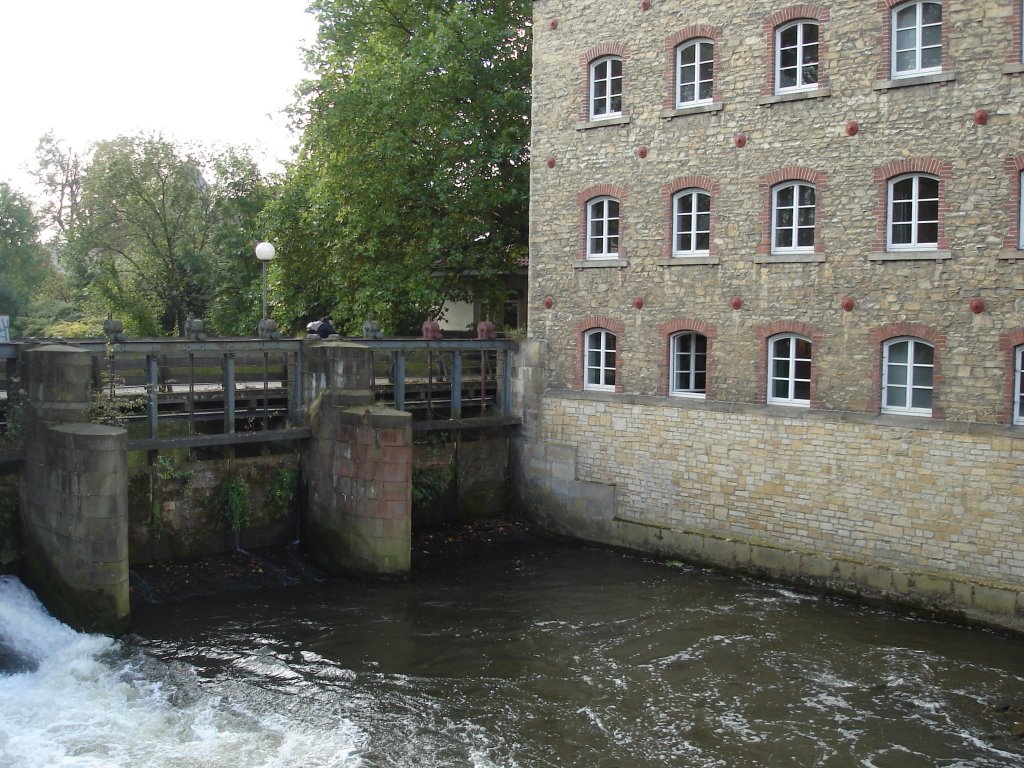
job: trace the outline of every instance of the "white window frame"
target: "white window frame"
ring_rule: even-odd
[[[705,399],[707,388],[707,337],[694,331],[682,331],[670,337],[670,381],[669,396],[699,399]],[[688,349],[681,349],[685,340],[689,341]],[[699,386],[702,379],[704,386]]]
[[[810,339],[797,334],[779,334],[768,338],[767,366],[767,403],[809,408],[813,357],[813,345]],[[775,385],[778,381],[785,384],[788,394],[784,396],[775,394]],[[808,396],[804,398],[795,396],[798,384],[806,384]],[[778,354],[777,346],[784,341],[789,341],[789,349],[785,356]],[[801,342],[808,345],[808,353],[806,357],[798,356],[798,349]],[[806,377],[797,375],[797,369],[799,364],[806,364]],[[781,376],[776,369],[778,363],[785,364],[787,370]]]
[[[589,200],[586,205],[586,256],[587,260],[615,259],[619,257],[621,229],[621,207],[618,199],[611,196],[601,196]],[[614,214],[610,210],[614,204]]]
[[[935,0],[912,0],[891,8],[891,58],[890,71],[893,79],[917,76],[942,72],[943,38],[942,2]],[[939,6],[940,16],[939,21],[926,24],[924,20],[924,7],[931,5]],[[939,48],[939,65],[924,66],[923,61],[924,51],[934,49]],[[899,54],[904,51],[914,52],[914,66],[900,69],[898,63]],[[924,45],[925,32],[938,26],[939,38],[938,44]],[[900,39],[901,33],[912,33],[913,40],[911,45],[905,45],[901,48]],[[900,27],[901,15],[911,22]],[[913,9],[913,19],[907,19],[905,14]]]
[[[707,38],[696,38],[687,41],[676,48],[676,108],[680,109],[712,103],[713,99],[714,79],[714,41]],[[694,62],[690,64],[683,64],[684,53],[690,49],[694,49]],[[683,88],[687,85],[692,85],[694,98],[688,100],[683,98]],[[711,77],[702,77],[702,69],[709,64],[711,68]],[[688,67],[693,67],[693,78],[684,78],[684,69]],[[706,83],[709,92],[707,96],[701,97],[701,86]],[[706,47],[710,49],[710,57],[705,59]]]
[[[1014,354],[1015,363],[1014,384],[1013,411],[1013,417],[1012,421],[1014,425],[1024,426],[1024,345],[1015,347]]]
[[[584,389],[592,391],[616,391],[617,363],[617,338],[615,334],[603,328],[596,328],[587,331],[584,336]]]
[[[622,116],[623,88],[623,71],[624,67],[622,58],[617,56],[605,56],[591,62],[589,69],[589,101],[590,119],[595,121],[618,117]],[[618,75],[614,74],[613,69],[617,62],[619,70]],[[599,76],[599,70],[606,65],[607,71]],[[602,86],[605,93],[599,95]],[[614,108],[617,98],[618,108]]]
[[[775,42],[775,93],[780,94],[815,90],[819,87],[820,75],[820,24],[814,20],[802,19],[781,26],[776,29]],[[782,38],[784,33],[794,29],[797,33],[797,39],[794,47],[797,55],[796,70],[796,85],[782,86],[782,69],[789,69],[793,67],[782,67],[783,49]],[[814,82],[804,82],[805,67],[814,66]],[[812,43],[806,41],[808,27],[813,27],[816,33],[815,39]],[[812,46],[815,51],[812,61],[804,58],[809,55]]]
[[[941,218],[940,204],[941,200],[941,180],[933,175],[921,173],[911,173],[894,177],[888,181],[886,235],[887,251],[929,251],[938,250],[938,243]],[[894,209],[897,202],[894,197],[895,186],[912,179],[911,196],[898,202],[910,204],[910,219],[895,220]],[[912,234],[910,242],[896,243],[893,236],[895,227],[901,225],[910,225]],[[920,186],[923,179],[936,182],[935,197],[922,198]],[[935,219],[921,219],[921,203],[933,203],[935,207]],[[935,224],[935,240],[921,240],[921,226]]]
[[[707,256],[710,252],[711,215],[711,195],[705,190],[698,188],[689,188],[677,192],[672,198],[672,256],[682,258]],[[691,249],[680,248],[680,238],[683,234],[690,237]],[[691,212],[686,214],[681,212],[681,206],[686,198],[691,200]],[[700,236],[706,236],[707,247],[701,248],[696,247]],[[702,198],[707,200],[707,211],[698,210]],[[684,216],[690,221],[684,230],[683,225]],[[702,224],[701,219],[706,219],[706,229]]]
[[[779,184],[772,188],[771,197],[771,253],[814,253],[818,235],[816,219],[817,191],[815,185],[802,181],[792,181]],[[801,189],[810,189],[813,197],[813,205],[801,204]],[[809,229],[812,233],[812,243],[808,245],[799,245],[800,233]],[[787,246],[778,245],[779,233],[788,232],[792,244]],[[779,196],[788,190],[792,190],[792,202],[784,205],[780,203]],[[805,223],[801,224],[800,213],[809,210],[812,220],[810,227]],[[791,223],[780,227],[779,217],[786,211],[790,213]]]
[[[935,351],[934,345],[915,337],[896,337],[883,343],[881,409],[882,413],[931,417],[933,412],[934,396],[934,383]],[[915,363],[915,352],[919,346],[927,347],[932,352],[932,362],[927,365]],[[892,363],[890,357],[892,348],[901,344],[907,344],[907,353],[906,362]],[[929,393],[927,407],[913,405],[915,391],[925,391]],[[889,395],[890,386],[899,388],[906,392],[901,402],[890,402]],[[905,371],[902,380],[890,385],[890,381],[897,366]],[[921,374],[918,370],[929,369],[930,384],[921,384]]]

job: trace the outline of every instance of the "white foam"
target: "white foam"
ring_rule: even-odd
[[[348,720],[335,716],[299,720],[291,717],[278,699],[252,697],[247,705],[201,686],[191,670],[181,665],[174,669],[138,654],[129,656],[110,638],[76,632],[48,615],[35,597],[15,579],[0,577],[0,639],[20,656],[39,665],[33,670],[0,677],[0,764],[6,768],[41,768],[58,765],[69,768],[184,768],[229,765],[275,768],[312,765],[345,768],[359,767],[364,735]]]

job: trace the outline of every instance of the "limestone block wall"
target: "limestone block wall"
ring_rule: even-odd
[[[581,330],[598,323],[620,327],[617,386],[625,393],[658,395],[667,389],[667,336],[672,330],[700,328],[710,338],[708,400],[753,404],[765,401],[765,335],[781,329],[813,335],[814,409],[878,414],[881,341],[908,328],[938,338],[934,418],[1006,424],[1014,385],[1005,346],[1024,329],[1024,252],[1019,249],[1020,168],[1024,165],[1024,81],[1021,74],[1019,1],[944,2],[942,71],[933,77],[900,82],[887,79],[891,2],[782,3],[759,0],[612,3],[601,0],[540,0],[534,3],[534,54],[529,327],[533,336],[548,342],[547,387],[579,389]],[[887,180],[906,170],[927,171],[940,179],[941,219],[937,253],[894,256],[885,252]],[[811,92],[776,96],[773,87],[774,30],[788,19],[816,19],[821,34],[819,87]],[[790,178],[816,185],[814,251],[786,257],[771,253],[771,185]],[[692,111],[672,109],[673,46],[693,36],[715,41],[714,102]],[[712,194],[710,248],[705,258],[671,257],[671,199],[674,191],[699,186]],[[584,205],[595,194],[613,194],[621,203],[619,258],[596,263],[584,260]],[[587,62],[609,52],[623,61],[623,117],[587,122]]]

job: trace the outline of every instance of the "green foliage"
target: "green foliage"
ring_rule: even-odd
[[[209,315],[209,331],[224,334],[253,333],[257,319],[259,266],[251,251],[258,238],[254,224],[269,191],[253,160],[237,149],[213,156],[200,148],[176,146],[159,136],[139,135],[98,142],[85,162],[48,135],[40,143],[38,177],[48,191],[47,220],[59,234],[53,242],[73,289],[75,305],[99,317],[112,313],[124,322],[127,334],[148,336],[183,332],[187,318]]]
[[[451,473],[449,469],[414,469],[412,475],[412,503],[416,506],[422,507],[430,504],[441,497],[451,482]]]
[[[298,490],[298,471],[292,467],[286,467],[280,469],[276,472],[268,490],[266,498],[267,509],[271,516],[279,518],[288,515],[293,508]]]
[[[276,298],[293,317],[309,317],[331,311],[341,328],[353,333],[371,312],[388,332],[409,331],[447,300],[464,297],[471,284],[477,299],[498,285],[498,278],[526,257],[527,226],[530,50],[529,5],[525,0],[411,0],[402,4],[367,0],[319,0],[311,5],[320,23],[319,39],[310,57],[318,78],[305,84],[300,112],[304,127],[301,158],[289,170],[281,194],[267,212],[266,222],[280,247],[281,259],[274,265]]]
[[[250,523],[250,510],[248,504],[248,492],[246,484],[233,474],[229,474],[222,484],[217,497],[217,507],[222,517],[228,524],[233,532],[239,533],[243,527]]]
[[[183,488],[188,488],[194,475],[193,470],[183,467],[172,458],[165,456],[161,456],[157,459],[156,466],[157,476],[160,480],[171,481],[183,481]]]
[[[111,367],[102,374],[103,386],[92,393],[92,401],[87,410],[87,415],[90,421],[97,423],[123,427],[127,424],[129,417],[144,410],[147,404],[146,397],[141,395],[125,396],[118,394],[118,388],[124,384],[124,379],[114,374],[112,363],[113,359],[113,352],[108,341],[106,356],[107,360],[111,362]]]
[[[15,191],[6,183],[0,181],[0,314],[11,315],[14,335],[22,335],[23,331],[20,326],[21,314],[52,268],[49,262],[47,250],[39,243],[40,226],[27,198]]]

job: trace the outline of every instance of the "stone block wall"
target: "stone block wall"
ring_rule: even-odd
[[[1024,579],[1021,464],[1024,424],[1013,426],[1018,354],[1024,344],[1024,249],[1020,249],[1021,171],[1024,167],[1024,71],[1020,0],[941,1],[941,65],[909,78],[892,75],[892,18],[904,0],[781,3],[768,0],[660,0],[612,4],[602,0],[536,0],[534,10],[529,341],[520,347],[513,373],[514,406],[524,425],[514,452],[520,499],[532,516],[559,533],[809,583],[903,599],[1022,627]],[[905,251],[887,245],[890,180],[910,172],[938,180],[936,242],[928,249]],[[931,410],[882,413],[884,344],[903,336],[921,340],[933,350]],[[817,25],[815,87],[782,93],[775,86],[777,34],[791,22]],[[773,247],[773,190],[790,181],[813,187],[813,243],[796,251]],[[806,395],[788,405],[769,404],[769,350],[777,334],[793,334],[810,345]],[[675,104],[675,48],[697,37],[714,45],[711,98],[692,107]],[[695,256],[673,255],[673,197],[690,188],[710,195],[708,248]],[[700,334],[708,343],[704,391],[671,396],[671,338],[680,331]],[[622,62],[622,112],[604,120],[590,115],[589,65],[607,55]],[[618,201],[618,241],[612,258],[587,259],[587,204],[599,195]],[[601,362],[603,392],[586,388],[585,334],[598,327],[614,338],[614,356]]]
[[[548,344],[547,387],[577,389],[582,320],[601,317],[621,327],[617,386],[625,393],[654,395],[664,390],[669,355],[663,328],[702,327],[712,334],[709,389],[718,402],[763,403],[765,356],[758,330],[786,323],[816,330],[813,358],[816,409],[876,414],[879,407],[879,329],[910,323],[945,339],[934,417],[967,422],[1006,423],[1012,395],[1002,346],[1024,328],[1024,252],[1017,248],[1024,130],[1019,1],[943,2],[944,65],[938,75],[898,82],[888,79],[888,27],[893,1],[805,4],[750,1],[610,3],[601,0],[540,0],[534,3],[534,54],[529,328]],[[941,181],[940,247],[934,254],[885,254],[887,180],[906,169],[934,173]],[[821,35],[819,88],[813,92],[773,95],[774,27],[797,17],[818,20]],[[771,254],[771,185],[785,179],[805,179],[816,185],[816,241],[811,254]],[[715,40],[714,102],[699,109],[671,110],[673,45],[695,35]],[[672,194],[696,185],[712,193],[709,256],[691,259],[670,257]],[[608,52],[623,58],[623,116],[617,120],[585,121],[587,62]],[[599,262],[584,260],[584,202],[599,192],[621,199],[620,258]]]

